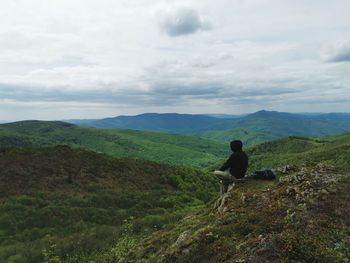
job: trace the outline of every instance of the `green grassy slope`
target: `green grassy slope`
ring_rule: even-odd
[[[343,134],[343,135],[324,137],[318,139],[314,139],[302,137],[290,137],[270,142],[265,143],[249,148],[247,151],[250,157],[250,171],[267,167],[273,168],[274,167],[291,164],[301,164],[305,162],[313,162],[317,163],[321,162],[335,166],[339,169],[346,170],[350,169],[350,134]]]
[[[245,150],[249,157],[249,168],[247,173],[248,177],[254,170],[258,170],[266,168],[273,168],[281,166],[297,164],[298,165],[306,162],[323,163],[333,165],[341,170],[350,170],[350,142],[350,133],[339,135],[316,138],[312,138],[293,136],[263,143],[246,148]],[[208,171],[213,171],[222,165],[224,161],[224,158],[212,166],[205,168]]]
[[[66,144],[75,147],[79,147],[94,151],[101,152],[117,157],[126,157],[153,160],[160,162],[195,167],[204,167],[209,165],[223,157],[227,152],[227,146],[221,143],[195,137],[178,135],[156,132],[134,131],[130,130],[83,128],[71,124],[60,122],[26,121],[0,125],[0,147],[21,147],[51,146],[61,144]]]
[[[209,139],[224,143],[226,142],[226,143],[236,139],[240,139],[243,143],[247,147],[261,143],[274,140],[279,138],[279,136],[267,133],[268,132],[261,132],[247,129],[243,128],[235,128],[235,129],[216,131],[208,130],[210,131],[204,131],[197,134],[200,137]]]
[[[134,216],[134,231],[151,232],[179,219],[190,209],[200,206],[217,195],[218,183],[212,176],[189,168],[176,167],[143,160],[117,159],[109,156],[63,146],[50,148],[32,149],[9,149],[0,151],[0,262],[41,262],[43,249],[48,248],[51,238],[57,245],[55,251],[62,258],[86,257],[99,250],[103,250],[120,238],[122,221]]]

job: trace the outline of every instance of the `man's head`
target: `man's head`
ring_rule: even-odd
[[[230,145],[231,149],[233,152],[242,151],[243,144],[242,141],[238,140],[233,140],[235,141],[231,141]]]

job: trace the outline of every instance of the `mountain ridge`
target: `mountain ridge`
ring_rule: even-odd
[[[87,126],[99,128],[124,128],[140,130],[157,131],[163,131],[177,133],[189,133],[193,131],[194,127],[197,129],[201,129],[211,125],[217,122],[221,122],[223,119],[210,116],[206,115],[194,114],[163,113],[144,113],[137,115],[133,116],[123,115],[115,117],[106,118],[85,123],[81,124]]]
[[[141,130],[154,130],[176,133],[194,135],[222,142],[228,142],[238,137],[241,133],[234,132],[238,129],[243,129],[247,131],[247,137],[243,136],[241,139],[245,144],[250,145],[260,143],[268,140],[281,138],[287,136],[313,136],[313,137],[338,134],[350,131],[350,113],[327,113],[311,114],[293,113],[261,110],[254,113],[226,118],[215,117],[215,115],[210,115],[210,117],[204,115],[167,113],[167,114],[154,113],[131,116],[122,116],[86,122],[75,121],[76,125],[91,126],[102,128],[125,128]],[[253,140],[250,138],[257,137]]]

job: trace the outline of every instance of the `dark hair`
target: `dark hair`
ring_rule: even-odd
[[[233,152],[242,151],[243,144],[242,141],[238,140],[233,140],[235,141],[231,141],[230,145],[231,149]]]

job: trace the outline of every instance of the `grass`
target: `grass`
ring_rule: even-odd
[[[281,136],[274,135],[270,133],[257,131],[252,130],[243,128],[235,128],[233,129],[216,131],[218,130],[210,130],[201,132],[197,134],[198,136],[216,141],[223,143],[227,143],[238,138],[242,141],[244,145],[248,147],[259,144],[265,142],[274,140],[279,138]]]
[[[342,135],[327,137],[323,137],[318,139],[314,139],[302,137],[290,137],[262,144],[249,148],[247,152],[251,158],[250,163],[250,172],[264,167],[269,168],[292,164],[301,164],[307,162],[312,162],[317,163],[322,162],[327,164],[336,166],[340,170],[350,170],[350,165],[348,161],[350,158],[350,134],[344,134]]]

